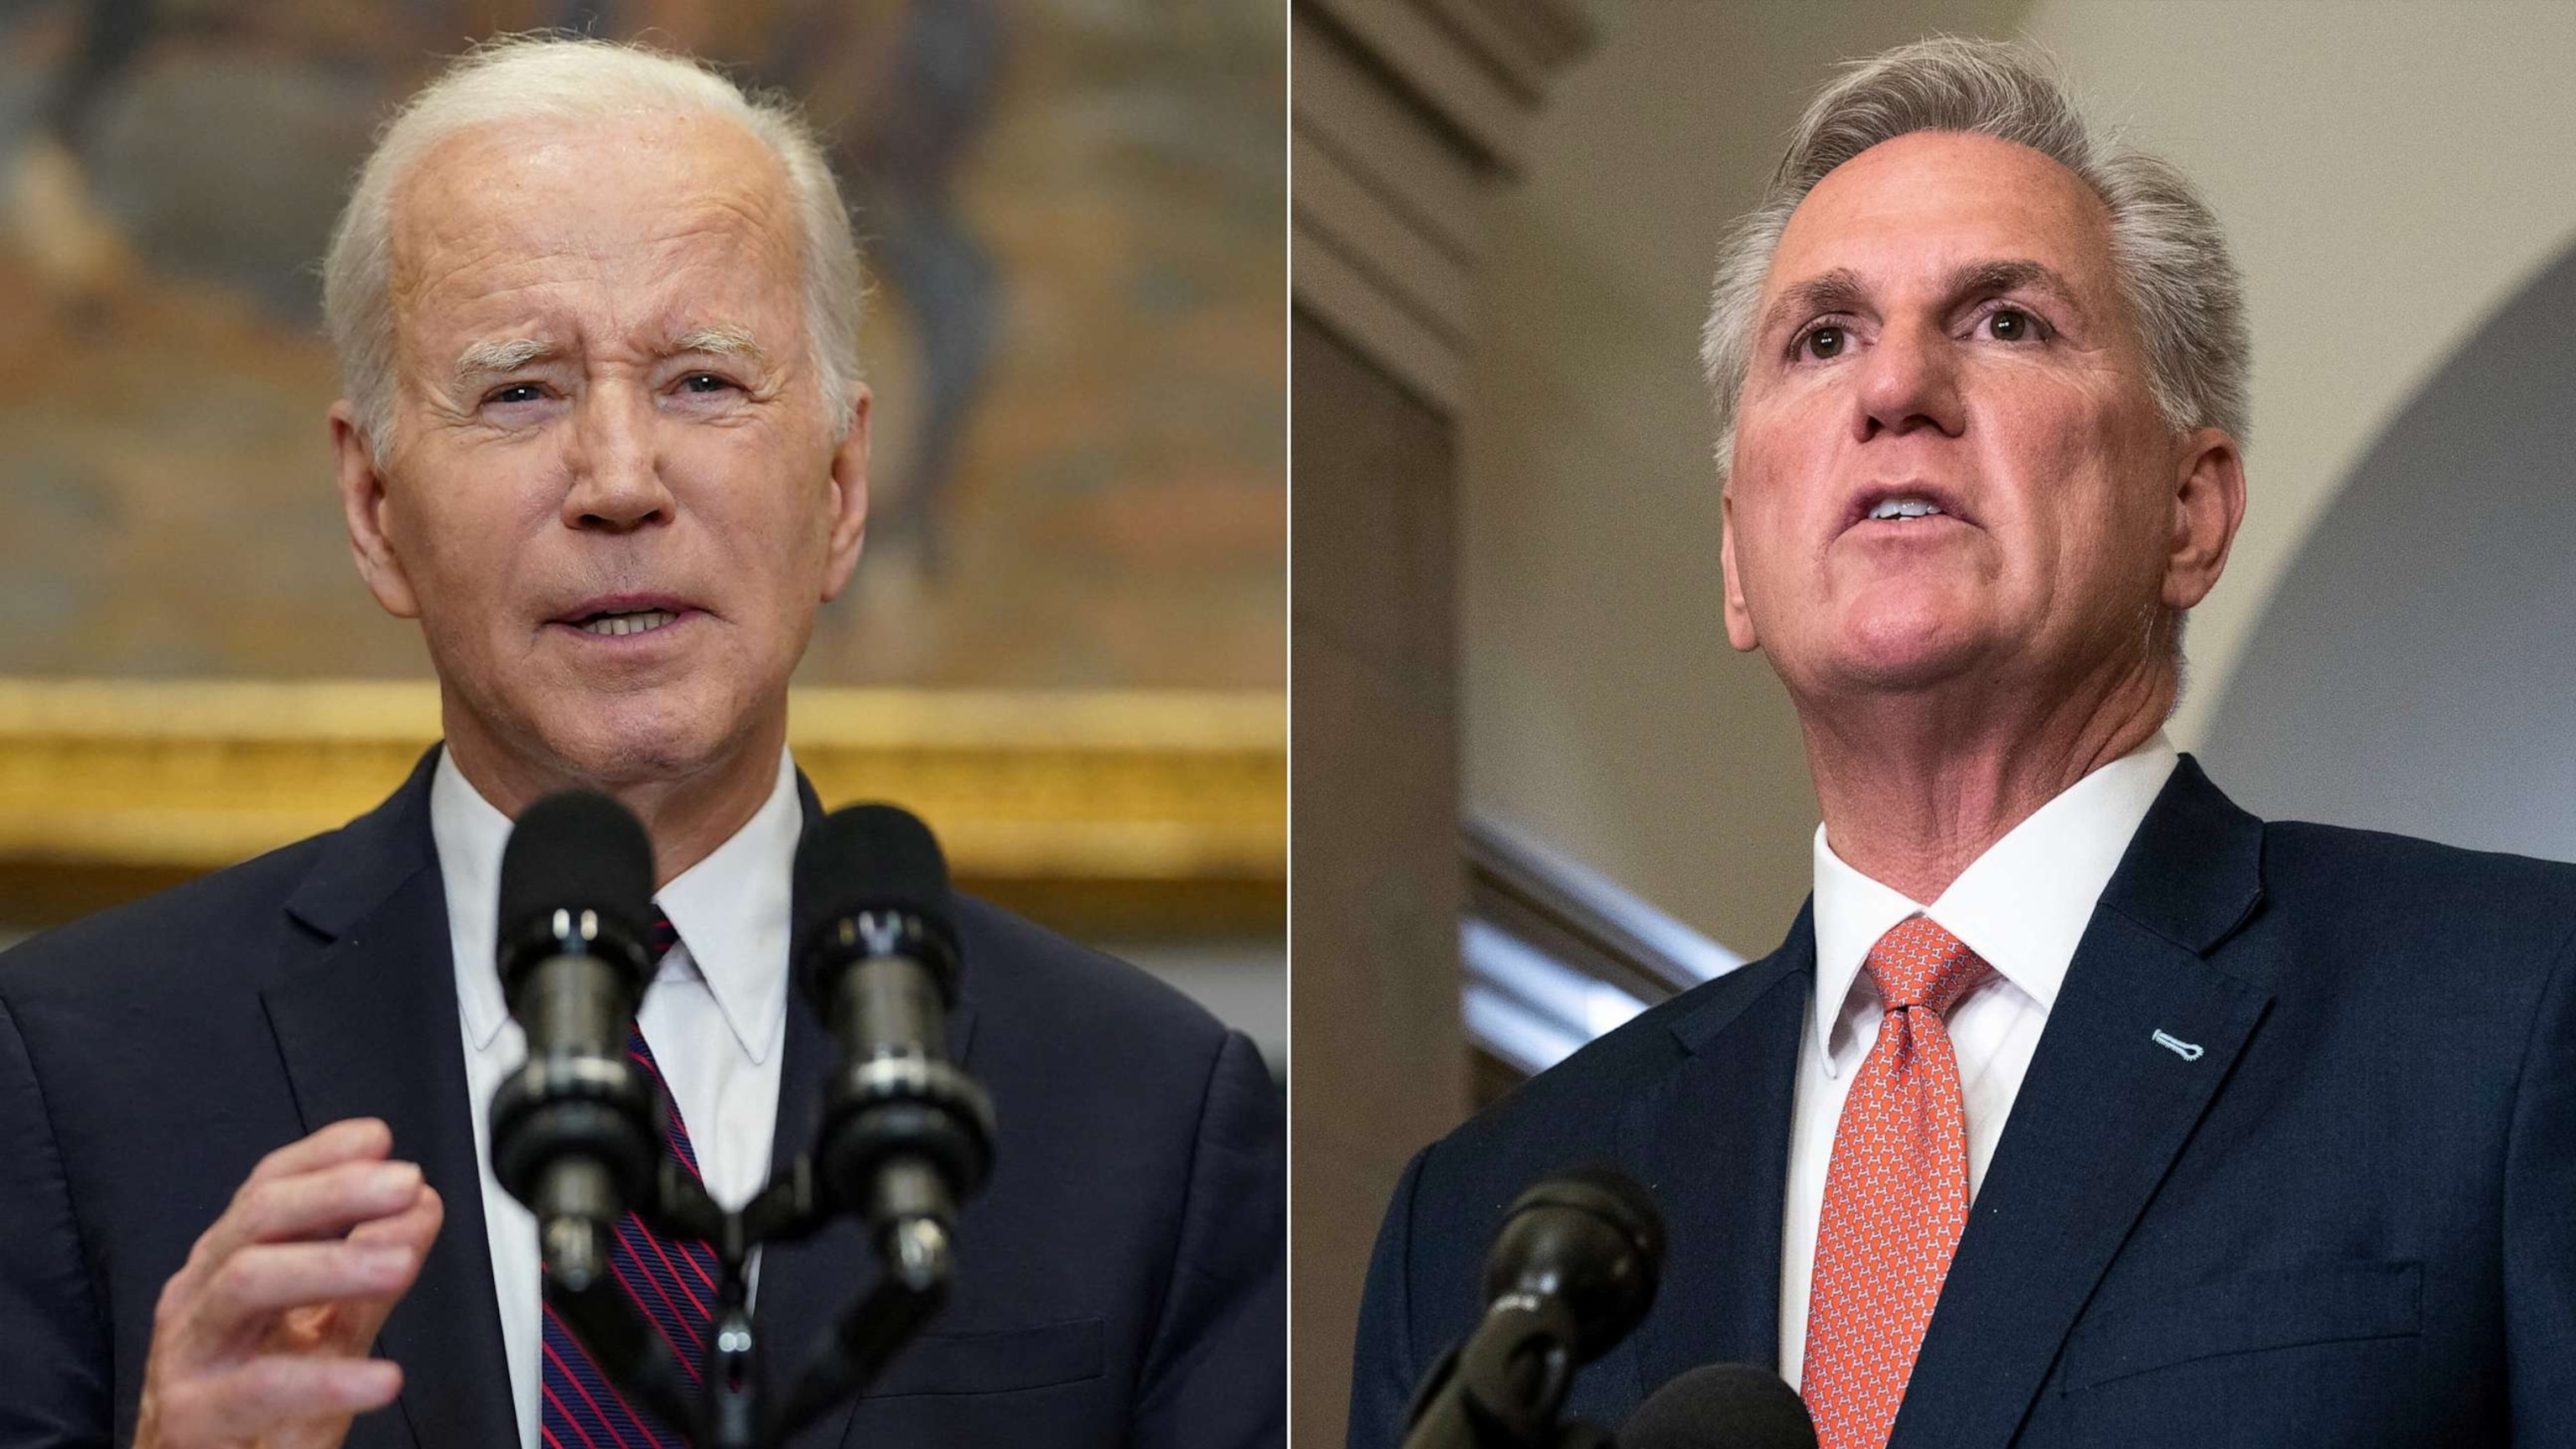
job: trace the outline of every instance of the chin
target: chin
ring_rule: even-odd
[[[1952,682],[1969,673],[1966,660],[1956,655],[1925,652],[1907,655],[1870,654],[1846,657],[1837,661],[1834,674],[1841,691],[1886,695],[1926,691]]]
[[[1827,651],[1832,679],[1844,688],[1879,693],[1895,693],[1937,687],[1969,673],[1983,652],[1979,638],[1959,620],[1945,611],[1917,608],[1876,609],[1846,621]]]
[[[547,701],[535,717],[540,746],[577,778],[608,787],[689,778],[727,761],[743,744],[753,722],[742,709],[730,707],[730,700],[705,698],[708,691],[666,689],[643,694]]]

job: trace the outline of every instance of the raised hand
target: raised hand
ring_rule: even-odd
[[[388,1160],[392,1133],[381,1120],[351,1119],[328,1126],[264,1157],[165,1287],[159,1300],[140,1407],[136,1449],[328,1449],[343,1442],[355,1414],[392,1403],[402,1387],[400,1366],[367,1355],[384,1317],[414,1281],[443,1217],[443,1206],[416,1164]]]

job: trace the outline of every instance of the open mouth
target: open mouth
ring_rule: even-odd
[[[1917,483],[1873,491],[1855,500],[1846,526],[1851,527],[1870,522],[1912,526],[1926,519],[1949,518],[1962,523],[1974,523],[1958,511],[1953,499],[1943,492]]]
[[[652,609],[598,612],[569,622],[583,632],[604,637],[620,637],[654,631],[675,623],[681,617],[675,610]]]

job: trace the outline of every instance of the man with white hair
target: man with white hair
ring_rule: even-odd
[[[1480,1311],[1479,1265],[1502,1208],[1530,1180],[1584,1160],[1615,1160],[1655,1192],[1670,1232],[1659,1290],[1642,1325],[1580,1379],[1570,1410],[1612,1424],[1681,1371],[1716,1360],[1776,1367],[1801,1391],[1825,1447],[2576,1444],[2576,868],[2246,815],[2162,731],[2179,689],[2182,616],[2216,584],[2244,509],[2247,345],[2237,282],[2212,215],[2174,169],[2095,134],[2041,59],[2019,45],[1940,38],[1853,64],[1806,111],[1765,201],[1723,253],[1703,354],[1721,418],[1727,637],[1766,654],[1796,706],[1821,810],[1811,899],[1777,952],[1638,1016],[1414,1159],[1397,1188],[1371,1269],[1357,1352],[1351,1443],[1374,1449],[1400,1440],[1408,1390]]]
[[[684,60],[588,41],[498,42],[462,59],[393,119],[359,179],[326,262],[326,313],[348,389],[329,417],[348,532],[361,576],[385,609],[420,622],[440,682],[445,740],[388,803],[344,829],[28,943],[0,973],[0,1445],[500,1445],[632,1449],[680,1441],[625,1400],[542,1301],[534,1220],[494,1180],[484,1110],[526,1051],[494,970],[497,873],[512,817],[545,794],[580,786],[612,794],[647,825],[668,938],[630,1050],[666,1086],[674,1147],[720,1201],[740,1204],[807,1141],[833,1047],[788,991],[791,858],[819,808],[785,753],[787,688],[820,606],[843,588],[866,522],[869,401],[853,356],[861,277],[847,217],[816,143],[791,114]],[[949,1043],[997,1104],[996,1176],[961,1215],[954,1296],[861,1400],[821,1419],[797,1444],[1252,1445],[1283,1440],[1283,1187],[1278,1096],[1248,1042],[1149,977],[959,897],[965,977]],[[792,1373],[875,1271],[856,1223],[763,1250],[752,1307],[769,1352]],[[610,1273],[684,1360],[697,1361],[714,1296],[703,1247],[666,1240],[630,1216]]]

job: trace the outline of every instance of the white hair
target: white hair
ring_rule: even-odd
[[[376,457],[391,449],[395,405],[395,331],[389,279],[394,200],[408,174],[440,144],[470,130],[504,124],[612,121],[642,112],[712,115],[737,121],[768,147],[783,169],[798,225],[807,346],[836,440],[852,425],[845,399],[860,375],[856,336],[865,284],[850,219],[819,139],[791,102],[773,94],[750,95],[706,64],[645,48],[552,32],[491,39],[468,50],[385,122],[335,228],[323,268],[323,315],[359,425]]]
[[[2065,166],[2105,203],[2120,286],[2148,363],[2152,395],[2165,423],[2177,433],[2213,426],[2244,443],[2248,436],[2249,343],[2239,279],[2213,214],[2179,170],[2094,129],[2045,55],[2027,44],[1935,36],[1851,64],[1814,99],[1800,119],[1761,205],[1740,222],[1721,250],[1700,356],[1720,421],[1717,460],[1722,475],[1730,467],[1738,405],[1749,367],[1755,313],[1774,253],[1796,206],[1833,169],[1877,144],[1919,131],[1985,134],[2033,149]]]

